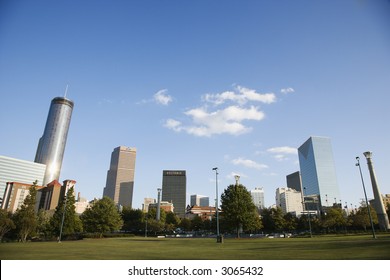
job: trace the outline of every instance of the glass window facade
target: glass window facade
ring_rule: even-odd
[[[163,170],[162,193],[162,200],[165,201],[172,202],[174,207],[174,212],[180,216],[184,217],[186,209],[186,171],[182,170]]]
[[[46,168],[46,165],[38,163],[22,160],[4,156],[0,156],[0,198],[3,198],[7,182],[16,182],[28,184],[32,184],[36,180],[38,181],[38,185],[42,185]]]
[[[301,176],[303,191],[305,196],[312,195],[317,195],[319,198],[319,207],[327,207],[340,202],[340,195],[337,180],[330,138],[322,137],[310,137],[305,143],[298,148],[299,162],[300,166]]]
[[[34,162],[46,164],[47,167],[43,185],[47,184],[54,180],[59,180],[60,173],[64,154],[68,131],[69,129],[74,103],[72,101],[62,97],[57,97],[52,100],[47,119],[43,135],[39,141],[36,156]]]

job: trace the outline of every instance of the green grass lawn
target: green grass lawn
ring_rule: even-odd
[[[390,234],[380,235],[375,241],[370,235],[302,238],[274,239],[225,239],[223,243],[216,243],[215,239],[204,238],[172,239],[145,238],[141,237],[127,238],[87,239],[78,241],[48,242],[4,243],[0,244],[0,260],[7,260],[90,260],[201,260],[210,260],[214,259],[229,260],[357,260],[390,259]]]

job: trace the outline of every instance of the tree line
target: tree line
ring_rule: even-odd
[[[148,236],[162,234],[177,234],[190,232],[201,235],[215,234],[217,225],[216,218],[204,220],[198,216],[180,218],[172,212],[160,211],[160,220],[156,221],[156,208],[151,208],[146,214],[142,210],[123,207],[120,212],[113,200],[107,197],[93,201],[90,206],[79,216],[75,211],[75,199],[73,187],[69,189],[54,211],[43,210],[35,211],[37,191],[34,184],[30,189],[29,194],[25,199],[23,204],[12,214],[1,208],[0,213],[0,240],[17,240],[23,242],[30,240],[52,240],[81,238],[85,236],[102,237],[106,234],[114,232],[124,234],[131,234]],[[366,205],[362,204],[358,209],[347,214],[339,207],[329,208],[319,215],[302,215],[298,218],[291,213],[283,214],[282,208],[267,208],[260,211],[254,205],[249,191],[242,184],[228,185],[221,196],[221,210],[218,221],[221,234],[234,234],[238,237],[244,233],[257,234],[261,233],[308,232],[309,226],[314,233],[341,233],[355,231],[367,231],[370,227],[370,222]],[[373,222],[377,227],[378,221],[375,210],[370,205]]]

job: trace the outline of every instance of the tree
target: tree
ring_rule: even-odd
[[[78,232],[82,232],[82,225],[81,221],[79,217],[75,211],[75,202],[74,189],[72,186],[67,192],[66,196],[60,202],[56,208],[54,214],[50,220],[50,224],[53,235],[59,235],[61,230],[62,225],[62,235],[70,235]],[[65,208],[65,213],[63,212]]]
[[[94,233],[98,233],[101,238],[105,232],[110,232],[120,230],[123,225],[123,221],[121,216],[114,202],[111,198],[105,196],[102,199],[95,201],[91,208],[86,209],[82,215],[81,214],[81,219],[83,223],[84,229],[87,232]]]
[[[264,225],[264,228],[269,231],[281,231],[286,228],[286,222],[283,215],[282,209],[279,207],[275,208],[262,209],[262,221]]]
[[[50,222],[53,215],[53,212],[48,210],[40,209],[38,210],[37,219],[37,227],[36,231],[38,236],[42,236],[46,239],[49,235],[50,237],[52,233]]]
[[[182,218],[180,222],[179,227],[184,231],[190,231],[191,229],[191,220],[187,218]]]
[[[5,234],[9,232],[10,230],[15,229],[15,225],[12,219],[12,214],[4,209],[0,209],[0,242],[1,242]]]
[[[180,218],[174,213],[173,212],[170,212],[166,213],[165,225],[165,229],[169,232],[171,232],[175,230],[178,226],[180,222]]]
[[[37,182],[36,180],[30,188],[29,192],[22,205],[14,214],[13,219],[16,226],[17,233],[19,238],[22,242],[26,242],[27,238],[32,235],[35,231],[37,226],[37,219],[35,211],[36,203],[37,189],[36,191]]]
[[[328,229],[330,228],[334,228],[335,232],[337,227],[341,227],[346,226],[346,219],[345,219],[341,208],[337,207],[333,207],[328,209],[324,218],[322,221],[322,225],[323,227]]]
[[[240,185],[231,185],[226,189],[224,191],[221,196],[221,207],[223,219],[227,224],[230,228],[235,230],[239,239],[240,233],[241,229],[246,230],[251,230],[258,229],[262,227],[256,208],[252,200],[252,198],[249,192],[243,185],[239,184]]]
[[[295,231],[297,229],[298,225],[298,218],[294,215],[290,213],[286,213],[283,218],[285,222],[285,230],[290,231]]]
[[[203,229],[204,224],[202,218],[200,216],[196,215],[191,221],[191,229],[194,231],[199,231]]]
[[[366,232],[367,228],[367,227],[371,227],[371,223],[369,218],[368,209],[365,203],[363,202],[362,201],[361,205],[354,215],[350,218],[352,218],[352,225],[358,227],[362,227]],[[373,207],[369,204],[371,216],[372,218],[373,224],[378,224],[378,220],[376,212]]]
[[[145,215],[143,211],[139,209],[133,209],[129,207],[124,207],[121,214],[124,223],[122,229],[129,232],[135,232],[135,233],[143,231],[145,227]]]

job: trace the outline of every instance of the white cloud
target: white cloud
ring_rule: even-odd
[[[178,131],[184,130],[189,134],[197,136],[204,136],[208,137],[217,134],[225,134],[238,135],[250,132],[252,128],[244,125],[242,122],[246,120],[252,120],[259,121],[264,118],[265,114],[256,107],[252,106],[248,108],[243,108],[236,106],[230,106],[219,111],[208,112],[207,108],[202,107],[191,109],[184,113],[191,118],[192,124],[187,126],[181,124],[180,122],[170,119],[165,123],[165,127]]]
[[[298,152],[296,148],[285,146],[281,146],[283,147],[276,147],[267,149],[267,153],[268,152],[272,154],[276,154],[273,157],[278,161],[282,161],[289,160],[289,159],[286,155],[292,154],[296,155]]]
[[[169,103],[173,101],[173,97],[167,94],[168,90],[166,89],[162,89],[164,90],[159,90],[158,92],[153,95],[153,100],[158,104],[164,105],[168,105]]]
[[[244,87],[238,85],[234,87],[234,91],[227,91],[215,94],[207,94],[202,96],[203,105],[189,109],[184,112],[188,119],[186,123],[183,123],[170,119],[165,122],[164,126],[175,131],[183,131],[189,134],[202,137],[208,137],[221,134],[239,135],[251,132],[253,128],[244,123],[247,121],[260,121],[264,119],[265,114],[255,103],[269,104],[277,101],[274,93],[259,93],[252,89]],[[167,97],[166,90],[162,90],[155,95],[155,99],[159,98],[159,100],[169,103],[173,99],[164,99]],[[214,108],[218,106],[218,109],[209,110],[209,106]],[[215,106],[210,106],[210,104]]]
[[[267,149],[267,152],[271,153],[284,154],[297,154],[297,149],[292,147],[284,146],[280,147],[276,147]]]
[[[258,169],[256,170],[261,170],[267,168],[268,168],[268,166],[264,164],[261,164],[249,159],[241,158],[242,157],[235,159],[234,158],[231,162],[235,165],[240,165],[249,168]]]
[[[287,88],[284,88],[280,90],[281,93],[286,94],[295,92],[296,91],[292,88],[291,87]]]
[[[242,105],[248,102],[259,102],[263,103],[268,104],[272,103],[276,101],[276,97],[274,93],[259,93],[252,89],[240,86],[236,86],[234,91],[226,91],[221,93],[213,94],[205,94],[202,98],[203,101],[209,102],[215,105],[220,105],[228,101],[230,101]]]
[[[181,122],[177,121],[173,119],[169,119],[165,122],[164,126],[175,131],[179,132],[181,129]]]

